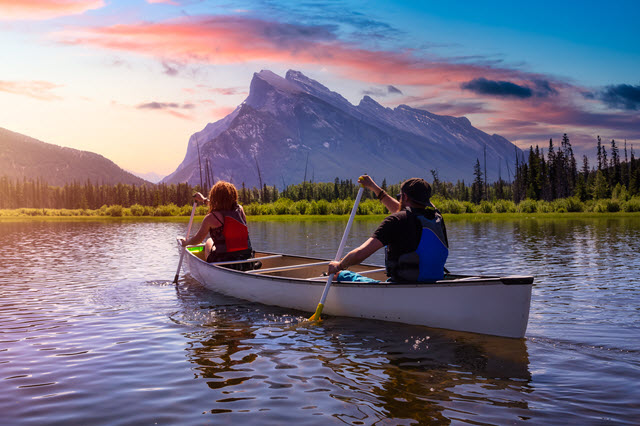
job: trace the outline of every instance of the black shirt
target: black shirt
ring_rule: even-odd
[[[432,208],[423,209],[415,208],[408,208],[399,212],[390,215],[386,217],[373,234],[372,237],[378,239],[383,245],[387,246],[387,260],[397,260],[400,255],[415,251],[418,247],[422,233],[422,226],[417,216],[422,215],[431,220],[440,214],[436,209]],[[444,242],[448,248],[448,243],[444,221],[442,221],[442,229],[445,241]]]

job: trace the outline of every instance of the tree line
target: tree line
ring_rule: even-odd
[[[633,147],[627,147],[626,140],[621,150],[616,141],[611,139],[609,150],[598,135],[596,147],[596,163],[592,168],[585,154],[579,168],[568,136],[565,134],[558,148],[551,138],[546,152],[538,146],[529,148],[528,155],[517,155],[514,180],[508,183],[501,178],[489,184],[478,159],[473,169],[474,178],[471,184],[459,179],[456,183],[440,181],[437,170],[430,170],[430,179],[434,194],[440,199],[480,204],[485,201],[509,200],[517,204],[527,199],[538,201],[548,201],[576,197],[581,201],[615,198],[627,199],[640,194],[640,160],[635,158]],[[83,183],[69,183],[62,186],[51,186],[41,178],[16,180],[0,176],[0,209],[34,208],[49,209],[99,209],[104,206],[118,205],[127,208],[134,206],[144,206],[155,207],[167,205],[185,206],[192,204],[192,194],[197,191],[207,193],[198,185],[192,186],[186,183],[176,184],[146,184],[142,185],[122,184],[110,185],[93,183],[89,180]],[[243,182],[238,188],[240,203],[244,205],[273,203],[281,199],[294,201],[325,201],[330,202],[355,198],[358,188],[357,182],[335,178],[334,182],[306,182],[286,186],[279,191],[275,185],[247,188]],[[400,183],[388,185],[385,178],[380,186],[393,196],[400,192]],[[369,190],[362,195],[365,200],[375,196]]]
[[[126,208],[136,205],[155,207],[172,204],[179,206],[189,205],[193,203],[192,195],[197,191],[206,195],[208,191],[197,185],[193,186],[186,183],[168,185],[164,183],[139,185],[127,184],[110,185],[93,183],[89,180],[83,183],[69,183],[62,186],[51,186],[41,178],[16,180],[4,176],[0,178],[0,209],[35,208],[58,209],[99,209],[103,206],[119,205]],[[269,203],[284,198],[299,201],[325,200],[330,201],[354,198],[358,190],[358,185],[351,180],[341,180],[337,178],[333,183],[318,183],[306,182],[295,185],[290,185],[279,191],[275,185],[261,188],[247,188],[243,183],[238,189],[240,204]],[[364,198],[371,198],[372,194],[365,194]],[[396,187],[399,192],[399,184],[388,188]],[[382,184],[386,187],[386,181]]]
[[[596,154],[597,164],[590,166],[588,157],[584,154],[580,168],[578,165],[568,136],[564,134],[560,146],[556,148],[551,138],[546,153],[538,146],[529,148],[527,161],[519,161],[516,167],[516,176],[512,185],[513,199],[516,203],[525,199],[550,201],[570,197],[576,197],[583,201],[610,198],[628,198],[632,196],[640,195],[640,161],[635,158],[633,147],[628,148],[625,140],[622,151],[615,140],[611,139],[609,151],[599,136],[597,137]]]

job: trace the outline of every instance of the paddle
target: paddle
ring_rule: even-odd
[[[357,194],[350,216],[337,252],[334,260],[337,261],[341,259],[346,241],[348,235],[356,213],[364,188],[361,186]],[[315,312],[309,319],[309,321],[316,321],[320,320],[322,310],[335,274],[328,275],[328,278],[322,296]]]
[[[189,237],[192,224],[197,205],[197,201],[194,201],[193,207],[192,209],[185,240],[188,240]],[[186,249],[186,247],[182,247],[180,258],[176,274],[173,282],[177,284],[181,267]]]

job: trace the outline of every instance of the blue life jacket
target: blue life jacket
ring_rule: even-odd
[[[431,220],[422,215],[416,216],[422,227],[421,237],[417,249],[413,252],[403,254],[398,258],[397,262],[393,262],[389,271],[392,278],[399,281],[424,282],[432,282],[444,279],[444,268],[448,255],[449,250],[445,242],[445,238],[443,230],[444,223],[441,215],[436,211],[435,217]]]

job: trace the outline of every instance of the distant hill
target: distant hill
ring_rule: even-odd
[[[39,177],[51,185],[58,186],[73,182],[84,183],[88,179],[95,184],[115,184],[119,183],[140,185],[148,182],[118,167],[115,163],[100,155],[95,153],[68,148],[46,143],[21,134],[0,127],[0,176],[7,176],[12,179],[35,179]]]
[[[253,75],[249,96],[232,113],[191,136],[184,160],[173,173],[162,179],[167,183],[187,182],[194,185],[200,182],[200,166],[204,177],[210,169],[215,180],[223,179],[248,186],[259,186],[258,167],[263,182],[269,185],[294,184],[302,182],[304,178],[318,182],[332,182],[335,178],[352,179],[365,172],[380,180],[385,177],[391,184],[418,175],[431,181],[431,170],[436,170],[441,180],[454,182],[461,178],[471,183],[476,160],[484,166],[485,149],[488,180],[497,180],[500,170],[505,178],[515,164],[516,154],[521,155],[521,150],[500,135],[490,135],[472,126],[467,118],[444,116],[402,105],[392,109],[383,106],[367,95],[356,107],[342,96],[299,72],[291,70],[283,78],[266,69]]]

